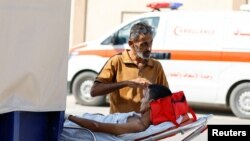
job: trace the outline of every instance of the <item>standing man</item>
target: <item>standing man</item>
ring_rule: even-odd
[[[98,96],[108,94],[110,93],[110,113],[115,113],[119,112],[121,113],[128,112],[132,111],[139,112],[140,108],[140,101],[142,97],[142,93],[143,88],[152,83],[164,85],[168,87],[168,83],[163,69],[159,61],[154,59],[150,58],[152,48],[153,36],[153,32],[152,27],[145,23],[138,23],[133,25],[130,31],[130,35],[128,43],[131,49],[126,49],[121,53],[111,57],[105,64],[97,77],[91,90],[91,96]]]

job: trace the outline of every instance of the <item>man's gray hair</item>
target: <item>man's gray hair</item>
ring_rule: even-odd
[[[153,36],[154,33],[153,28],[154,27],[152,27],[146,23],[144,22],[140,22],[135,24],[131,27],[130,34],[130,40],[136,40],[140,37],[138,36],[142,34],[144,35],[148,35],[148,34]]]

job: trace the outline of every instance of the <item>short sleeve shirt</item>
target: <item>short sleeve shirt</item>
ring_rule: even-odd
[[[162,66],[159,61],[150,58],[147,63],[147,64],[144,68],[140,70],[137,65],[131,60],[128,54],[128,50],[125,50],[125,51],[110,58],[106,63],[100,72],[96,79],[96,81],[103,83],[113,83],[122,81],[135,79],[139,77],[142,77],[148,79],[151,83],[164,85],[168,87],[168,83],[163,69]],[[142,97],[142,92],[143,92],[141,88],[135,88],[125,87],[118,90],[113,91],[110,95],[110,113],[115,113],[119,112],[121,113],[135,111],[135,112],[139,112],[140,108],[140,101]]]

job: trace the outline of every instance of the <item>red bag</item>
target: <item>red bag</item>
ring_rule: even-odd
[[[172,95],[162,98],[159,99],[151,102],[150,105],[151,108],[150,119],[153,125],[156,125],[166,121],[170,121],[174,123],[176,126],[180,126],[179,125],[176,121],[180,115],[182,115],[186,114],[190,112],[192,115],[194,120],[196,120],[196,116],[192,109],[189,106],[187,102],[184,94],[183,91],[179,91],[179,92],[172,93]]]

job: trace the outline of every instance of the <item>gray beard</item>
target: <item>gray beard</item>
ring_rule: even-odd
[[[136,53],[137,57],[139,57],[143,59],[149,59],[151,57],[149,56],[147,57],[143,56],[143,53],[137,51]]]

